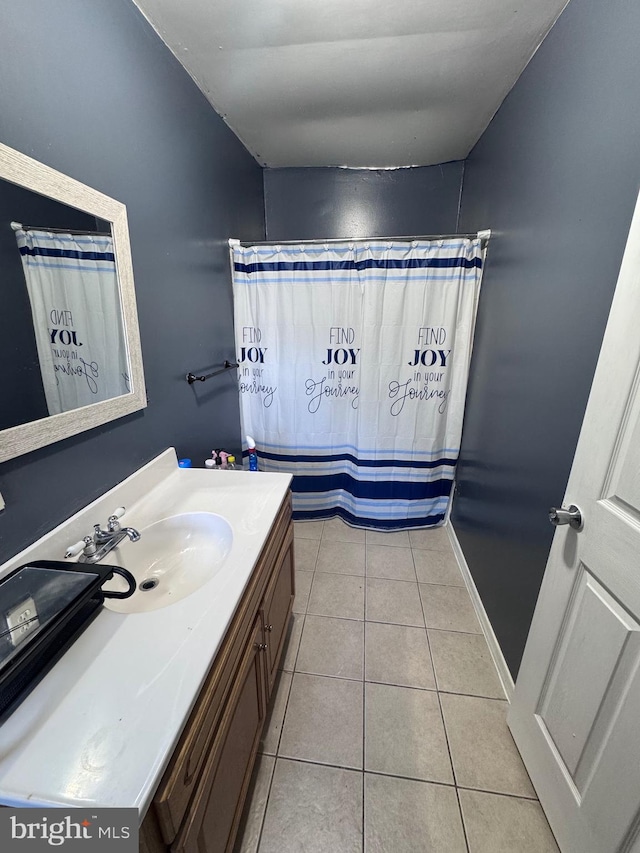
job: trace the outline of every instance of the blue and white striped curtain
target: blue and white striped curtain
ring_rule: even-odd
[[[28,230],[18,229],[15,234],[21,255],[31,307],[37,349],[47,406],[50,414],[56,414],[129,393],[128,355],[125,340],[113,243],[111,235],[77,235],[32,229]]]
[[[243,434],[255,438],[262,470],[292,472],[294,518],[317,519],[338,516],[354,526],[400,530],[439,524],[445,519],[459,449],[468,371],[482,267],[481,241],[460,238],[434,241],[351,243],[315,245],[232,247],[237,358]]]

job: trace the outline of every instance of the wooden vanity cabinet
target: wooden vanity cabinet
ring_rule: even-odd
[[[226,850],[232,845],[240,814],[238,803],[243,802],[266,713],[266,694],[264,656],[264,636],[262,620],[258,617],[234,682],[234,686],[213,745],[203,768],[202,776],[182,830],[171,849],[177,852],[200,851],[204,853],[215,853]]]
[[[283,649],[285,643],[294,594],[293,581],[294,577],[293,548],[292,543],[290,547],[284,547],[270,581],[262,603],[261,615],[265,633],[265,658],[267,678],[267,690],[270,697],[277,674],[277,669]]]
[[[229,853],[233,847],[267,711],[267,707],[285,641],[294,595],[293,529],[289,496],[283,503],[225,637],[142,825],[140,848],[146,853],[158,853],[170,850],[174,853]]]

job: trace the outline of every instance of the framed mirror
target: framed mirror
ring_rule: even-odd
[[[0,384],[0,458],[1,462],[147,407],[126,210],[125,205],[0,143],[0,282],[3,310],[0,314],[0,358],[4,367]]]

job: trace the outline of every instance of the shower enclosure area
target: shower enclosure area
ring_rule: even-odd
[[[339,516],[352,526],[394,530],[410,529],[441,524],[446,517],[459,449],[468,371],[483,262],[483,240],[465,235],[450,238],[329,241],[322,243],[231,245],[236,341],[243,435],[255,438],[263,470],[293,473],[293,517],[301,521]]]

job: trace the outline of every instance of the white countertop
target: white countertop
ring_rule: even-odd
[[[0,576],[34,559],[62,559],[65,548],[91,532],[94,523],[103,523],[119,504],[127,508],[122,524],[139,529],[171,514],[195,511],[214,512],[226,518],[233,530],[233,543],[223,570],[192,594],[164,608],[142,613],[122,614],[104,609],[0,729],[0,804],[12,806],[135,806],[144,815],[253,569],[291,480],[290,475],[234,471],[178,468],[174,449],[170,449],[1,567]]]

